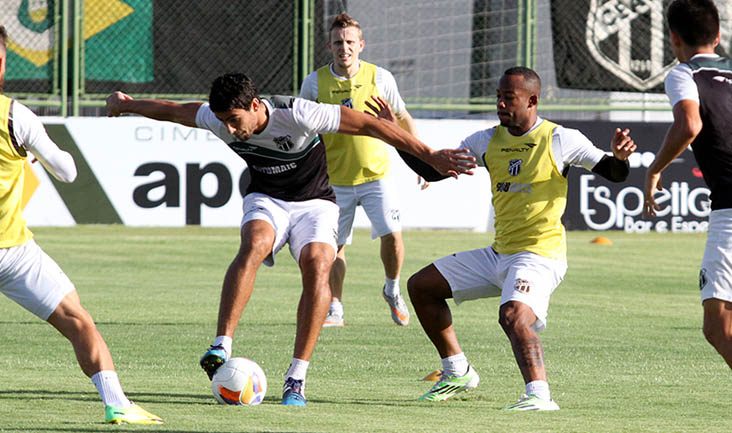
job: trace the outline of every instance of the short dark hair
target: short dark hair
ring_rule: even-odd
[[[523,77],[526,83],[530,86],[535,87],[537,94],[541,92],[541,79],[537,73],[533,70],[527,67],[520,66],[516,66],[508,69],[504,72],[504,75],[519,75]]]
[[[252,80],[246,75],[242,73],[229,73],[218,77],[212,82],[209,98],[210,109],[215,112],[223,112],[238,108],[249,110],[254,99],[258,97],[258,90]]]
[[[668,24],[670,30],[679,35],[683,42],[692,47],[697,47],[714,43],[716,38],[719,33],[720,23],[718,10],[713,0],[675,0],[668,6],[666,16]]]
[[[6,43],[8,36],[6,28],[2,25],[0,25],[0,43],[4,49],[5,45],[6,47]]]

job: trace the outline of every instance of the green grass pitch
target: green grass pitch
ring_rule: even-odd
[[[589,243],[596,233],[569,232],[569,272],[551,300],[547,329],[541,333],[552,394],[563,410],[552,413],[505,413],[498,410],[518,399],[524,388],[509,345],[497,322],[498,299],[474,301],[452,308],[455,326],[465,352],[482,378],[479,388],[450,401],[426,404],[415,400],[431,385],[419,379],[440,366],[438,355],[425,336],[414,314],[408,328],[395,327],[379,291],[384,281],[376,243],[369,240],[368,231],[357,231],[353,245],[347,248],[349,267],[344,294],[347,327],[323,329],[308,374],[306,408],[279,406],[283,375],[291,358],[300,281],[298,269],[286,249],[278,255],[276,267],[260,269],[254,292],[234,339],[233,355],[254,358],[266,371],[270,386],[264,403],[256,407],[217,406],[198,360],[214,337],[221,281],[239,243],[237,229],[185,228],[128,228],[115,225],[35,229],[37,241],[64,269],[77,286],[83,303],[94,317],[111,350],[123,386],[130,398],[167,421],[161,426],[109,426],[102,424],[104,410],[94,387],[78,368],[70,345],[54,329],[4,297],[0,297],[0,432],[104,432],[108,431],[207,432],[732,432],[729,392],[731,371],[702,335],[697,275],[706,235],[604,233],[615,243],[611,247]],[[490,245],[492,235],[453,231],[409,231],[405,233],[406,257],[402,277],[403,294],[410,275],[445,254]]]

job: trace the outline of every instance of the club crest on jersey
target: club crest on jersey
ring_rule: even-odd
[[[341,100],[341,105],[353,109],[353,99],[351,98],[346,98]]]
[[[519,159],[513,159],[509,161],[508,172],[511,176],[516,176],[520,173],[523,160]]]
[[[517,291],[528,294],[530,291],[530,282],[526,280],[522,279],[517,279],[515,280],[514,289]]]
[[[666,52],[670,52],[664,25],[664,1],[654,0],[591,0],[587,18],[586,37],[586,44],[593,58],[605,69],[627,84],[639,90],[646,90],[654,87],[662,82],[667,72],[676,64],[676,60]]]
[[[282,151],[289,151],[294,145],[291,140],[291,136],[289,135],[284,135],[286,136],[275,137],[273,140],[277,146],[278,149]]]

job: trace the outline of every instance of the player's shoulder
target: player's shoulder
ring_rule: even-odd
[[[265,100],[269,101],[273,108],[278,109],[292,109],[295,107],[296,101],[306,101],[305,99],[292,96],[282,95],[275,95],[268,98],[265,98]]]

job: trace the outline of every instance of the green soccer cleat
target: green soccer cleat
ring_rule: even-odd
[[[105,407],[106,415],[105,423],[110,424],[162,424],[164,421],[159,417],[145,410],[139,406],[133,403],[130,407],[122,409],[109,405]]]
[[[502,409],[505,411],[555,411],[560,409],[558,405],[552,400],[544,400],[532,394],[529,395],[523,394],[518,402]]]
[[[451,375],[447,376],[441,373],[440,378],[434,386],[426,393],[419,398],[420,401],[443,401],[451,397],[460,392],[477,388],[478,384],[480,380],[478,374],[470,365],[466,374],[462,376]]]

